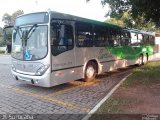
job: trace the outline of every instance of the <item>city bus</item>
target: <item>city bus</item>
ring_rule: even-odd
[[[14,77],[17,81],[23,81],[23,82],[38,86],[47,87],[55,86],[61,84],[71,81],[81,79],[85,81],[90,81],[95,79],[96,75],[100,74],[106,71],[110,71],[119,68],[135,64],[142,64],[146,63],[150,55],[154,53],[153,49],[154,45],[154,36],[146,32],[142,32],[137,30],[128,29],[118,26],[107,23],[66,14],[53,11],[47,12],[39,12],[27,14],[22,15],[17,17],[14,26],[12,37],[12,68],[11,70]]]

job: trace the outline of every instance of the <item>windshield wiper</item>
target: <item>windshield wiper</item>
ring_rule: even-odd
[[[22,37],[24,40],[25,46],[27,46],[27,40],[31,37],[33,32],[36,30],[37,24],[35,24],[28,30],[24,30],[22,36]]]
[[[22,47],[24,42],[25,46],[27,45],[27,40],[31,37],[33,32],[36,30],[37,26],[37,24],[35,24],[28,30],[21,30],[23,29],[18,26],[14,27],[14,29],[16,32],[17,34],[18,32],[18,35],[22,41]]]
[[[34,31],[36,30],[37,26],[37,24],[34,24],[29,30],[27,35],[27,39],[29,39]]]
[[[14,27],[14,29],[16,32],[17,34],[18,32],[18,36],[20,37],[21,40],[22,38],[22,29],[18,26],[16,27]],[[20,33],[21,31],[21,35]],[[19,32],[19,30],[20,30],[20,31]]]

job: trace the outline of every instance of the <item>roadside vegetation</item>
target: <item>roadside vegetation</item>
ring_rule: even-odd
[[[125,82],[124,80],[124,84],[123,82],[122,87],[134,87],[142,85],[147,85],[147,86],[155,83],[159,83],[160,81],[160,63],[158,62],[151,62],[153,63],[149,63],[143,66],[137,68],[133,70],[132,75],[129,76]]]
[[[4,54],[5,52],[4,51],[0,51],[0,54]]]
[[[158,93],[160,92],[160,62],[151,62],[147,64],[140,67],[135,68],[132,72],[132,73],[123,83],[109,99],[103,103],[101,107],[96,111],[96,113],[91,116],[90,120],[99,120],[105,117],[107,119],[117,119],[119,116],[116,115],[125,115],[149,113],[156,113],[156,114],[160,113],[159,109],[160,103],[158,102],[157,102],[160,96]],[[155,110],[154,108],[155,106]]]
[[[159,0],[150,1],[146,0],[109,0],[101,0],[101,2],[102,6],[109,5],[110,10],[107,12],[106,13],[106,17],[108,17],[111,19],[107,19],[106,22],[109,22],[113,24],[120,25],[120,26],[133,28],[148,31],[153,31],[158,32],[160,31],[159,26],[160,28],[160,19],[156,16],[160,16],[160,13],[159,8],[160,4]],[[93,1],[91,0],[85,0],[88,1]]]

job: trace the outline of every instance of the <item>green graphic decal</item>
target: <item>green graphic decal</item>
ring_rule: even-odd
[[[121,59],[128,59],[133,60],[131,59],[136,59],[138,58],[140,54],[147,55],[145,54],[152,55],[153,53],[153,46],[134,46],[136,47],[132,46],[134,47],[128,46],[120,46],[116,47],[106,47],[107,51],[110,51],[111,54],[116,56],[120,58]]]

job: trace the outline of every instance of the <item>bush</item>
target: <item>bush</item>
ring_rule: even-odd
[[[0,54],[4,54],[6,52],[4,51],[0,51]]]

